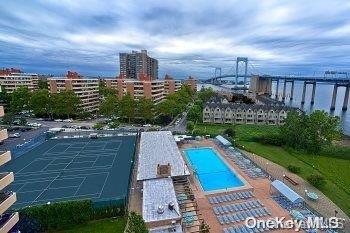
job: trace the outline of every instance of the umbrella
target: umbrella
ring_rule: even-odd
[[[297,210],[291,210],[291,212],[290,212],[292,217],[297,220],[304,220],[304,218],[305,218],[303,214]]]
[[[308,192],[307,194],[308,198],[315,201],[319,199],[317,198],[319,198],[317,194],[313,192]]]

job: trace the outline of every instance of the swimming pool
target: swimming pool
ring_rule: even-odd
[[[186,157],[200,182],[202,187],[204,191],[213,191],[223,189],[229,189],[245,185],[240,178],[232,171],[213,149],[205,147],[206,148],[193,148],[184,150]]]

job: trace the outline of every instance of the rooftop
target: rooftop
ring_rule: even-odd
[[[170,131],[156,131],[154,132],[145,132],[141,133],[140,147],[138,168],[137,175],[137,180],[144,180],[157,178],[157,169],[158,165],[170,165],[171,169],[171,177],[189,175],[189,171],[179,150],[172,134]]]
[[[155,179],[143,181],[143,201],[142,212],[143,218],[146,223],[151,222],[167,220],[176,220],[181,217],[178,203],[177,201],[173,183],[171,178],[163,178],[161,179]],[[170,202],[174,204],[174,209],[170,210],[168,206]],[[164,213],[159,213],[158,210],[160,206]]]

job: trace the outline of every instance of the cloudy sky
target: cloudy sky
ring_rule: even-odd
[[[59,74],[65,73],[69,68],[86,75],[114,76],[119,73],[118,53],[132,50],[147,49],[150,55],[159,60],[160,77],[167,73],[179,78],[190,75],[202,78],[213,76],[214,67],[222,67],[224,73],[230,73],[234,71],[235,60],[237,56],[244,56],[249,58],[249,73],[292,74],[302,73],[311,75],[328,69],[345,71],[350,69],[350,1],[344,0],[315,1],[249,0],[242,1],[226,0],[205,1],[187,0],[78,0],[2,0],[0,11],[0,67],[19,67],[28,72]]]

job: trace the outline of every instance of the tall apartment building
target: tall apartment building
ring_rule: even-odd
[[[4,191],[3,190],[14,181],[14,176],[13,172],[4,172],[0,174],[0,232],[9,232],[15,225],[19,220],[19,216],[18,212],[7,212],[12,205],[17,201],[16,192]],[[0,166],[4,165],[11,160],[11,151],[0,151]],[[0,143],[8,137],[6,129],[0,129]],[[0,117],[4,116],[3,106],[0,106]]]
[[[119,54],[120,66],[120,77],[126,79],[136,79],[141,80],[141,77],[146,77],[147,80],[154,80],[158,79],[158,62],[156,59],[152,58],[147,55],[147,50],[141,50],[141,52],[133,51],[131,52],[133,53],[121,53]]]
[[[20,87],[24,86],[28,87],[28,89],[32,91],[38,89],[38,76],[37,74],[25,73],[18,69],[12,69],[14,68],[8,69],[9,68],[0,70],[0,86],[8,93],[12,93],[12,92]]]
[[[71,90],[79,97],[81,102],[80,106],[84,111],[89,112],[97,112],[99,107],[99,80],[97,79],[84,78],[75,72],[68,71],[67,75],[64,77],[54,77],[48,79],[49,83],[50,91],[52,93],[56,93],[67,90]]]

